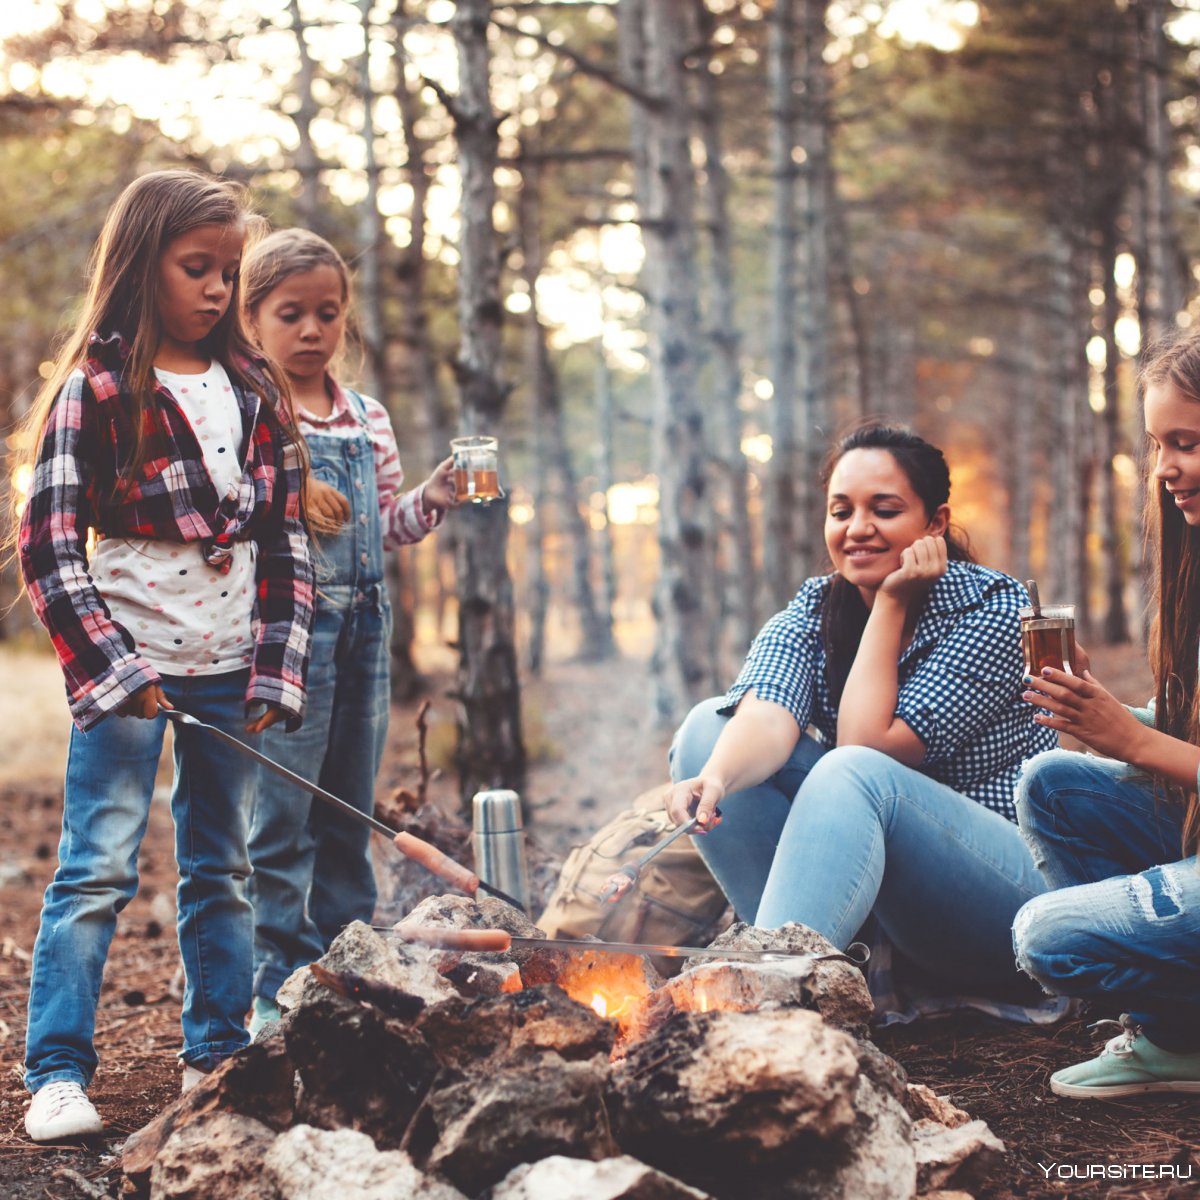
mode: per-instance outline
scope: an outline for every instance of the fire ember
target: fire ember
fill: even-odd
[[[405,922],[452,931],[500,931],[517,939],[505,953],[433,948],[360,925],[348,927],[317,966],[296,973],[279,996],[285,1020],[127,1141],[123,1155],[127,1194],[159,1199],[255,1197],[265,1200],[411,1196],[432,1200],[558,1200],[565,1196],[742,1199],[749,1178],[761,1200],[895,1200],[973,1183],[1004,1148],[985,1127],[924,1089],[909,1088],[902,1069],[864,1038],[871,1002],[860,973],[847,962],[780,957],[749,961],[698,959],[665,983],[646,958],[588,948],[521,945],[542,935],[524,916],[499,901],[442,896],[423,901]],[[828,952],[824,939],[798,926],[770,932],[737,925],[718,939],[721,949]]]

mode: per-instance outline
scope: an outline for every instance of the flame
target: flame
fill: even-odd
[[[597,1015],[603,1018],[608,1015],[608,1007],[606,998],[599,992],[595,992],[592,997],[590,1006]]]

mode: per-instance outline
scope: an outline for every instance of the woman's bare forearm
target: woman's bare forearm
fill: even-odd
[[[906,614],[906,605],[881,592],[875,600],[839,703],[837,729],[839,746],[864,746],[879,750],[907,765],[919,765],[924,758],[925,746],[907,724],[895,716],[899,691],[899,665]]]

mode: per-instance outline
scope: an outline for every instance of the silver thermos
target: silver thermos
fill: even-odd
[[[476,872],[480,879],[518,899],[527,913],[529,909],[529,891],[522,812],[518,792],[507,789],[491,789],[478,792],[473,797],[473,842]]]

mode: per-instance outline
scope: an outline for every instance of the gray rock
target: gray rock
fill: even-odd
[[[635,1044],[613,1068],[607,1100],[616,1138],[624,1151],[679,1178],[723,1196],[743,1196],[747,1176],[785,1179],[816,1156],[845,1158],[845,1144],[857,1128],[854,1100],[858,1084],[858,1059],[854,1039],[828,1025],[818,1014],[798,1008],[756,1013],[677,1014],[645,1040]]]
[[[150,1171],[150,1200],[276,1200],[276,1192],[262,1177],[263,1158],[278,1135],[267,1126],[249,1117],[230,1112],[216,1111],[202,1114],[186,1125],[175,1130],[161,1147]]]
[[[515,1166],[558,1154],[599,1160],[619,1153],[612,1138],[603,1096],[606,1065],[597,1061],[568,1062],[554,1054],[545,1054],[533,1065],[484,1072],[444,1087],[440,1079],[413,1120],[403,1147],[422,1168],[442,1174],[471,1196],[504,1178]]]
[[[918,1186],[921,1192],[951,1187],[974,1189],[988,1177],[1006,1153],[1004,1143],[996,1137],[983,1120],[971,1120],[954,1128],[949,1128],[931,1121],[920,1121],[914,1129],[913,1137],[918,1173]]]
[[[125,1141],[121,1150],[121,1167],[129,1190],[145,1194],[153,1164],[169,1139],[190,1124],[218,1111],[251,1117],[276,1130],[284,1130],[292,1123],[294,1112],[294,1067],[281,1038],[251,1044],[227,1060]]]
[[[422,947],[410,946],[396,938],[386,938],[361,922],[354,922],[339,934],[319,963],[327,970],[339,975],[352,974],[422,1001],[424,1005],[434,1004],[459,994],[431,963],[431,952]],[[302,967],[286,981],[276,997],[281,1009],[294,1010],[328,993],[328,988],[316,981],[308,967]]]
[[[488,1193],[488,1200],[708,1200],[708,1194],[690,1187],[628,1156],[608,1158],[596,1162],[553,1155],[537,1163],[518,1166]]]
[[[379,1151],[367,1135],[350,1130],[322,1131],[300,1124],[278,1138],[271,1148],[263,1165],[263,1175],[280,1200],[465,1200],[461,1193],[446,1182],[431,1178],[417,1169],[407,1155],[399,1151]]]
[[[863,1035],[875,1009],[867,984],[860,969],[850,962],[834,960],[812,964],[810,973],[796,982],[804,989],[803,1004],[818,1011],[833,1026]],[[820,934],[802,924],[790,923],[778,929],[769,930],[738,923],[714,939],[710,948],[749,949],[774,949],[817,954],[837,953],[837,948]],[[773,988],[776,994],[786,988],[787,973],[774,971],[768,964],[779,960],[765,960],[761,967],[752,963],[756,973],[767,972],[767,980],[775,974],[775,983],[764,982],[761,986]],[[730,963],[727,969],[746,965]]]
[[[442,1064],[460,1071],[465,1075],[485,1073],[496,1066],[532,1062],[550,1051],[568,1061],[598,1058],[606,1065],[614,1043],[615,1027],[553,986],[524,989],[519,993],[480,1000],[443,1003],[419,1016],[415,1024]]]

